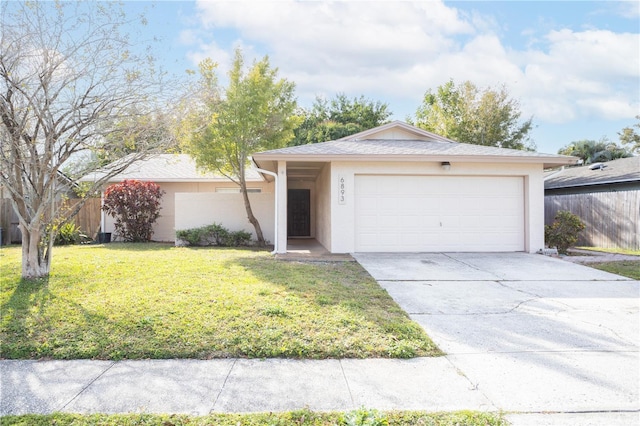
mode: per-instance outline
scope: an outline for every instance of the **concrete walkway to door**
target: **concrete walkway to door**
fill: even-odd
[[[618,420],[606,419],[607,424],[640,424],[640,367],[640,319],[639,308],[640,282],[579,265],[539,255],[520,253],[415,253],[411,254],[355,254],[356,259],[425,330],[440,348],[447,353],[447,359],[499,410],[529,413],[508,416],[516,424],[564,424],[567,418],[546,423],[550,418],[546,413],[585,413],[578,424],[597,424],[602,413],[616,413]]]

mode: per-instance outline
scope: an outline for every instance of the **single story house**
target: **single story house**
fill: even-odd
[[[252,160],[256,167],[247,178],[255,193],[249,194],[266,239],[274,243],[276,252],[286,253],[288,240],[294,238],[314,238],[331,253],[376,252],[458,251],[502,252],[507,251],[535,252],[544,247],[544,208],[543,175],[545,168],[574,164],[578,160],[573,157],[459,143],[399,121],[387,124],[334,141],[272,150],[253,154]],[[129,178],[156,181],[166,192],[154,239],[170,241],[175,238],[175,231],[217,222],[232,230],[243,229],[251,231],[237,186],[224,177],[200,172],[188,157],[171,155],[152,158],[111,179],[117,181]]]
[[[458,143],[402,122],[397,121],[334,141],[279,149],[254,154],[253,160],[259,168],[277,174],[276,193],[278,199],[276,248],[278,252],[285,252],[288,237],[312,236],[331,253],[376,252],[461,251],[518,251],[535,252],[544,247],[543,170],[548,167],[575,164],[577,159],[573,157]]]
[[[586,225],[586,229],[580,234],[578,245],[611,248],[640,249],[640,157],[637,156],[584,166],[564,168],[548,172],[545,178],[545,223],[550,224],[559,210],[569,211],[579,216]]]

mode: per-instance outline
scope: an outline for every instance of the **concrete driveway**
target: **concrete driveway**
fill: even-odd
[[[605,412],[618,417],[606,419],[605,423],[640,423],[640,376],[640,315],[639,310],[640,282],[557,259],[524,253],[431,253],[427,254],[355,254],[355,258],[424,329],[440,348],[448,354],[447,358],[497,409],[530,413],[557,412]],[[542,424],[540,419],[531,419],[532,423]]]

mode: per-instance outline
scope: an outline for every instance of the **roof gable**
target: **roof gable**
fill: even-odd
[[[455,143],[456,142],[420,128],[408,124],[401,121],[393,121],[393,122],[338,139],[338,141],[378,140],[382,139],[387,140],[414,140],[435,141]]]

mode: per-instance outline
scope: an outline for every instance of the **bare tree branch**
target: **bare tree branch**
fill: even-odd
[[[98,160],[98,153],[109,151],[113,160],[119,155],[125,158],[113,167],[101,171],[90,190],[96,190],[112,176],[124,170],[129,164],[151,154],[164,151],[171,139],[159,136],[153,125],[140,126],[141,117],[148,117],[146,122],[156,124],[165,117],[160,111],[162,92],[166,85],[147,51],[130,42],[131,38],[122,29],[134,21],[126,17],[115,3],[81,2],[13,2],[1,1],[0,7],[0,183],[3,193],[9,196],[18,216],[23,237],[23,277],[30,278],[48,275],[51,257],[50,249],[43,244],[44,235],[54,220],[66,220],[80,208],[70,212],[57,210],[60,186],[57,182],[61,169],[71,167],[79,174],[87,174],[105,165]],[[129,140],[136,140],[135,152],[124,148]]]

